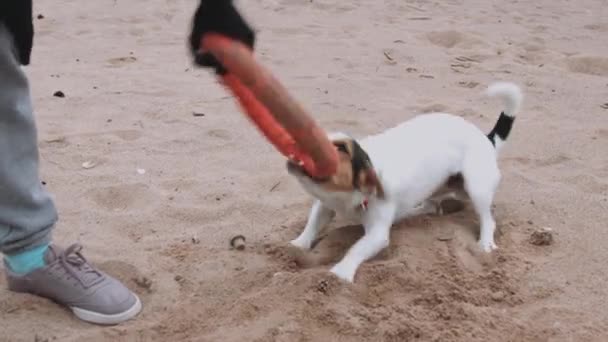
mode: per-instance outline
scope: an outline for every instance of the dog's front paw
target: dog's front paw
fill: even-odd
[[[481,240],[478,243],[479,248],[484,252],[489,253],[497,249],[498,248],[494,241],[492,240],[487,241]]]
[[[311,249],[312,242],[306,241],[302,239],[297,238],[295,239],[290,241],[289,244],[294,247],[296,247],[300,249],[305,250],[307,251]]]
[[[349,283],[353,283],[354,279],[354,272],[353,272],[338,264],[333,267],[330,271],[330,273],[334,274],[335,276],[344,281]]]

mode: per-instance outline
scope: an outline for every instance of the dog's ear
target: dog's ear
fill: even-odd
[[[382,199],[385,197],[385,193],[383,187],[379,178],[373,167],[370,167],[360,171],[357,177],[357,181],[359,189],[364,193],[377,196],[377,197]]]
[[[353,186],[363,192],[369,195],[375,195],[380,198],[384,198],[384,190],[377,174],[368,155],[356,140],[351,140],[349,145],[351,153],[351,160],[353,172]]]
[[[368,195],[374,195],[380,198],[384,198],[384,190],[369,157],[365,151],[356,140],[340,133],[334,136],[332,142],[338,151],[349,158],[340,160],[344,166],[348,165],[348,169],[342,168],[340,172],[332,178],[333,185],[340,184],[340,188],[343,189],[349,186],[362,192]]]

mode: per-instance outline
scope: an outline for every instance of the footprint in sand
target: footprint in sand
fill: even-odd
[[[470,48],[476,45],[481,44],[481,41],[467,34],[457,31],[451,30],[446,31],[436,31],[428,33],[426,37],[432,44],[449,49],[450,48],[458,47],[463,48]]]
[[[149,194],[150,190],[145,184],[137,183],[135,184],[128,184],[117,186],[112,186],[92,189],[87,191],[85,195],[93,200],[101,208],[109,211],[139,209],[147,206],[150,204],[147,198],[155,198],[156,196]]]
[[[472,108],[466,108],[459,110],[455,111],[455,115],[456,114],[462,117],[480,118],[484,117],[484,115],[479,113],[479,112]]]
[[[463,69],[468,69],[472,67],[472,66],[481,62],[481,58],[486,59],[485,57],[475,57],[459,56],[455,58],[454,58],[450,65],[450,66],[453,71],[461,73]]]
[[[568,70],[572,72],[585,74],[589,75],[604,76],[608,76],[608,58],[604,57],[588,56],[584,56],[582,57],[573,57],[566,59],[565,63]]]
[[[479,272],[483,271],[483,264],[489,260],[488,256],[482,254],[477,248],[477,239],[467,227],[452,223],[451,224],[447,224],[441,229],[452,229],[452,234],[451,239],[447,241],[448,247],[448,252],[456,264],[465,269],[472,272]]]
[[[543,159],[538,159],[522,157],[515,157],[510,159],[522,165],[535,167],[538,168],[550,167],[564,163],[568,162],[572,159],[571,157],[562,154],[553,156]]]
[[[518,63],[538,66],[542,67],[544,64],[557,59],[563,58],[563,55],[555,51],[550,50],[546,48],[544,39],[539,37],[532,37],[529,41],[518,45],[517,48],[519,51],[516,61]]]
[[[479,82],[471,81],[461,81],[457,83],[460,87],[472,89],[477,87],[479,84]]]
[[[123,140],[128,141],[133,141],[139,139],[142,135],[143,134],[139,131],[135,130],[119,130],[117,131],[109,132]]]
[[[589,194],[603,194],[608,193],[608,182],[604,179],[598,176],[591,174],[580,174],[572,176],[566,177],[563,178],[564,182],[575,186],[579,189],[584,191]]]
[[[425,113],[444,112],[448,110],[447,106],[440,104],[434,104],[427,106],[423,107],[418,110],[421,113]]]
[[[585,29],[593,31],[604,32],[608,32],[608,23],[596,23],[592,24],[589,24],[584,26]]]
[[[70,143],[65,136],[60,136],[58,137],[44,140],[40,143],[40,147],[43,148],[54,148],[61,149],[70,146]]]
[[[229,141],[233,138],[232,137],[229,131],[222,129],[214,129],[207,131],[207,135],[211,137],[220,139],[221,140]]]
[[[154,291],[155,279],[144,276],[140,270],[134,265],[121,261],[110,260],[110,261],[101,262],[98,266],[110,273],[119,280],[131,286],[128,286],[135,290],[139,296],[146,295]]]

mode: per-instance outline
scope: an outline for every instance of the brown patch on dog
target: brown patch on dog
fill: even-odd
[[[351,158],[349,153],[339,148],[338,151],[339,158],[336,172],[330,177],[328,179],[317,181],[315,181],[325,189],[325,190],[334,192],[335,191],[349,192],[355,190],[355,186],[353,180],[354,176],[353,171]]]
[[[358,186],[360,190],[364,193],[369,194],[375,194],[379,198],[384,198],[385,194],[382,185],[377,177],[376,171],[372,168],[367,169],[363,170],[359,173],[358,182]]]
[[[367,154],[354,139],[342,139],[333,141],[339,153],[339,160],[336,173],[326,180],[316,182],[326,190],[331,191],[349,191],[359,190],[364,193],[384,198],[384,191],[380,181]]]

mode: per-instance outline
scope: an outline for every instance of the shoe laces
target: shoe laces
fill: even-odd
[[[104,275],[94,268],[89,265],[85,257],[81,253],[82,245],[75,243],[70,246],[60,253],[57,258],[62,266],[68,273],[72,277],[77,280],[84,288],[88,288],[104,280]]]

